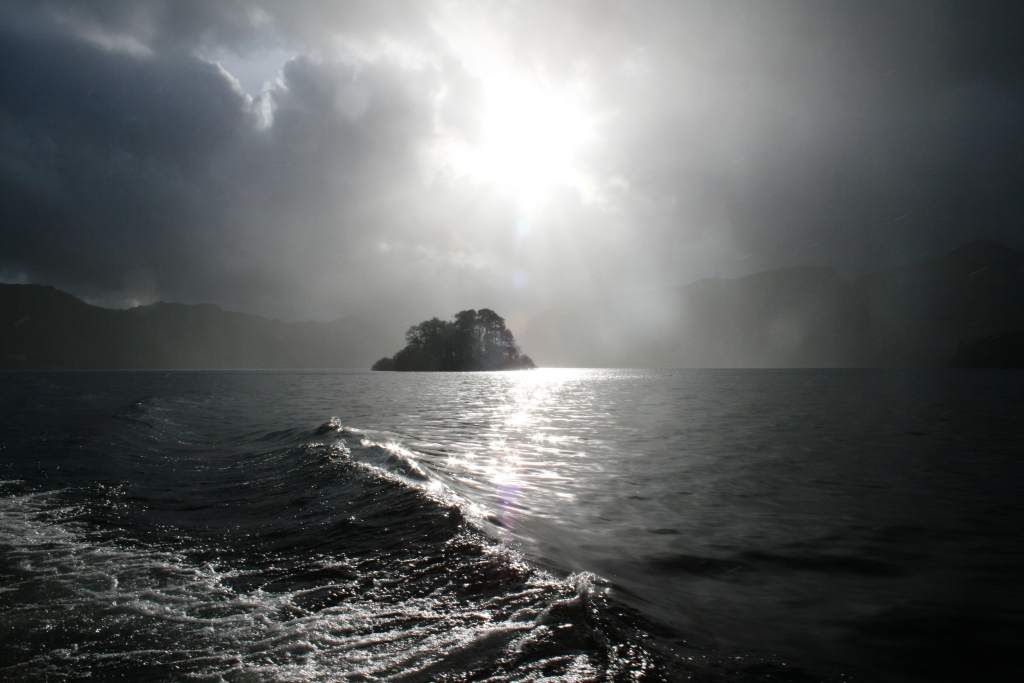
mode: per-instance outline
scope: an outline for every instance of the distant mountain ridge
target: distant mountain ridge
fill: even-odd
[[[212,304],[188,305],[162,302],[125,310],[107,309],[89,305],[66,293],[48,286],[0,284],[0,369],[212,369],[273,368],[368,368],[384,348],[395,345],[396,340],[370,323],[352,317],[328,323],[313,322],[286,323],[248,314],[227,312]]]
[[[1024,329],[1024,252],[979,239],[940,257],[917,264],[877,272],[847,281],[830,269],[800,267],[772,270],[730,280],[707,279],[669,290],[616,297],[580,306],[553,309],[533,318],[522,342],[540,366],[652,367],[942,367],[950,362],[960,345],[1014,329]]]
[[[949,367],[960,368],[1009,368],[1024,369],[1024,330],[1010,330],[959,346],[956,353],[949,363]]]
[[[935,259],[845,280],[828,268],[795,267],[762,272],[735,279],[708,279],[656,292],[627,294],[583,305],[552,309],[533,317],[518,338],[539,366],[614,367],[943,367],[949,364],[1004,363],[1009,353],[974,344],[994,336],[1004,347],[1014,330],[1024,330],[1024,252],[980,239]],[[0,284],[0,369],[116,369],[367,368],[385,352],[400,345],[398,338],[373,322],[350,317],[338,321],[286,323],[249,314],[227,312],[214,305],[161,303],[124,310],[97,308],[49,286]]]

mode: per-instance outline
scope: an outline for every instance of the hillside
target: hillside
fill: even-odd
[[[825,268],[786,268],[729,280],[705,279],[683,287],[604,300],[580,306],[554,309],[534,317],[522,341],[540,366],[651,367],[939,367],[948,364],[959,346],[1008,330],[1024,328],[1024,253],[989,241],[974,241],[938,258],[914,265],[869,274],[850,281]]]
[[[1024,369],[1024,330],[1010,330],[957,347],[957,352],[949,363],[949,367],[960,368],[1009,368]]]
[[[328,323],[285,323],[247,314],[227,312],[211,304],[193,305],[158,303],[126,310],[112,310],[89,305],[64,292],[46,286],[0,284],[0,369],[184,369],[279,368],[368,368],[382,349],[395,344],[395,340],[364,321],[348,318]]]
[[[704,279],[679,288],[621,296],[578,306],[553,309],[533,317],[521,340],[539,366],[616,367],[944,367],[974,342],[1024,328],[1024,252],[987,241],[975,241],[933,260],[845,280],[828,268],[785,268],[734,279]],[[49,286],[0,284],[0,369],[54,369],[367,368],[387,350],[398,346],[397,339],[369,322],[350,317],[329,323],[285,323],[247,314],[227,312],[213,305],[153,304],[123,311],[92,306]],[[986,364],[1004,356],[985,350]]]

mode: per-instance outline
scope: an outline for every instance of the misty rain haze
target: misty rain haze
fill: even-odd
[[[791,266],[831,267],[847,278],[940,255],[980,237],[1021,249],[1024,112],[1020,7],[1016,3],[754,2],[316,2],[0,1],[0,193],[0,281],[51,285],[98,305],[121,307],[157,302],[204,303],[286,320],[380,319],[396,336],[431,312],[487,307],[503,312],[517,338],[527,333],[530,318],[548,308]]]
[[[1024,637],[1024,201],[1024,4],[1017,2],[786,0],[0,0],[0,680],[579,682],[1017,683]]]

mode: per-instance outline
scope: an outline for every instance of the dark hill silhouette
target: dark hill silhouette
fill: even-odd
[[[227,312],[211,304],[192,305],[161,303],[124,310],[107,309],[89,305],[64,292],[46,286],[0,284],[0,369],[146,369],[283,368],[367,368],[382,346],[394,343],[391,336],[363,321],[351,317],[328,323],[285,323],[248,314]]]
[[[941,257],[910,266],[877,272],[849,281],[824,268],[787,268],[759,273],[732,280],[702,280],[683,287],[613,298],[577,307],[558,308],[534,317],[524,338],[538,362],[546,366],[663,367],[942,367],[949,362],[959,345],[1007,330],[1024,328],[1024,252],[979,239]]]
[[[949,366],[955,368],[1011,368],[1024,369],[1024,330],[1012,330],[981,339],[959,347]]]
[[[1024,328],[1024,252],[981,239],[923,263],[871,273],[851,281],[826,268],[784,268],[730,280],[709,279],[658,292],[625,295],[584,305],[551,310],[534,317],[523,340],[539,363],[548,366],[645,367],[937,367],[970,362],[964,354],[975,342]],[[123,311],[94,307],[49,286],[0,284],[0,369],[191,368],[367,368],[384,349],[397,347],[396,339],[369,322],[351,318],[329,323],[285,323],[253,315],[226,312],[213,305],[154,304]],[[1010,367],[1010,357],[997,350],[981,352],[987,363]]]

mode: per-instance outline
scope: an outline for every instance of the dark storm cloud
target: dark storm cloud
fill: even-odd
[[[345,269],[347,257],[365,247],[377,219],[362,217],[417,172],[417,146],[430,127],[429,77],[412,79],[385,64],[365,65],[300,57],[284,65],[280,81],[257,107],[219,67],[182,50],[153,52],[113,41],[111,45],[60,25],[12,22],[3,28],[0,118],[2,191],[7,209],[0,244],[0,259],[10,278],[49,282],[112,304],[158,296],[195,301],[209,300],[282,314],[302,303],[322,280],[337,289],[336,271]],[[95,18],[109,28],[122,29],[136,25],[105,8]],[[262,129],[260,107],[272,103],[273,128]]]
[[[113,273],[144,254],[159,251],[171,259],[181,245],[167,243],[182,238],[172,230],[196,206],[196,178],[222,145],[250,125],[246,99],[215,65],[175,56],[163,60],[111,52],[68,35],[47,30],[26,34],[0,26],[0,140],[3,147],[0,190],[6,208],[0,240],[0,261],[29,270],[35,277],[78,287],[119,288],[123,283]]]
[[[535,2],[501,3],[110,1],[0,2],[0,277],[54,284],[109,304],[161,299],[199,301],[296,318],[405,308],[414,319],[468,307],[537,308],[619,289],[668,286],[710,275],[728,275],[798,263],[832,265],[851,275],[986,236],[1022,248],[1020,187],[1024,178],[1024,12],[1013,3],[865,2]],[[526,217],[510,188],[458,174],[445,154],[454,145],[481,145],[489,76],[464,49],[475,40],[525,77],[584,91],[595,133],[576,153],[587,186],[552,190],[541,217]],[[216,61],[223,54],[240,63],[282,54],[295,57],[266,71],[267,89],[247,93]]]
[[[242,0],[5,0],[6,15],[22,23],[54,23],[113,36],[130,37],[159,52],[188,50],[200,46],[218,46],[238,50],[285,41],[296,43],[305,49],[319,49],[342,35],[370,43],[384,34],[409,41],[410,37],[423,41],[429,3],[386,0]]]
[[[214,65],[187,58],[153,59],[109,52],[60,34],[24,36],[0,26],[0,84],[5,96],[0,104],[0,112],[9,119],[25,121],[60,137],[62,142],[84,141],[101,150],[119,149],[181,167],[194,167],[213,151],[217,144],[238,132],[245,124],[241,93],[232,90],[224,74]]]

